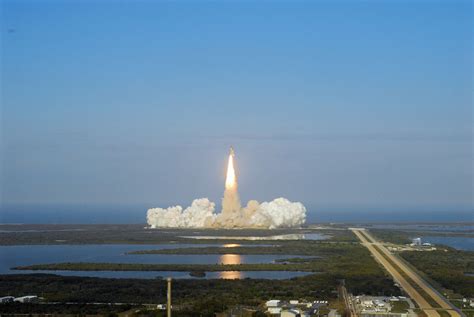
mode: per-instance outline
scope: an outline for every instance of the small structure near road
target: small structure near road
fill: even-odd
[[[15,297],[11,296],[6,296],[4,297],[0,297],[0,304],[9,303],[14,301]]]
[[[377,296],[368,296],[362,295],[360,296],[353,297],[353,303],[356,310],[358,316],[365,317],[416,317],[416,314],[408,307],[410,306],[406,298],[401,296],[399,297],[391,296],[393,297]]]
[[[39,297],[35,295],[26,295],[28,296],[24,296],[18,297],[8,296],[0,297],[0,304],[6,304],[15,302],[18,303],[35,303],[39,302]]]
[[[35,295],[29,295],[25,296],[17,297],[16,298],[12,296],[8,296],[0,297],[0,304],[5,304],[14,302],[23,303],[34,303],[39,301],[39,297]]]
[[[265,307],[279,307],[281,302],[280,300],[275,300],[275,299],[273,300],[268,300],[265,305],[267,306]]]
[[[266,301],[265,305],[267,313],[273,316],[290,317],[297,316],[304,317],[314,315],[318,313],[321,307],[327,307],[329,301],[321,300],[310,301],[302,300],[297,300],[283,301],[276,299]]]
[[[18,297],[14,299],[14,302],[27,303],[34,303],[39,301],[39,300],[38,296],[34,295],[28,295],[26,296]]]

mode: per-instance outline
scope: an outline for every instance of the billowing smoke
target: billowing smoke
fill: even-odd
[[[148,210],[147,215],[147,222],[152,228],[163,227],[190,228],[196,228],[211,227],[215,221],[216,216],[214,212],[215,210],[215,203],[211,202],[206,198],[201,198],[193,201],[190,207],[186,208],[185,210],[180,206],[173,206],[165,209],[161,208],[153,208]]]
[[[284,198],[278,198],[270,202],[264,202],[260,204],[254,200],[249,201],[247,205],[238,212],[230,214],[223,212],[215,214],[215,204],[206,198],[201,198],[193,201],[190,207],[184,209],[180,206],[175,206],[164,209],[162,208],[153,208],[148,210],[147,215],[147,222],[153,228],[165,227],[184,228],[269,228],[267,229],[298,227],[305,223],[306,215],[306,209],[303,204],[296,202],[291,202]]]
[[[233,160],[234,160],[234,152],[231,147],[228,164],[224,196],[222,202],[222,213],[215,213],[215,204],[206,198],[197,199],[192,202],[191,206],[183,210],[182,206],[173,206],[165,209],[161,208],[153,208],[148,210],[147,215],[147,222],[153,228],[165,227],[184,228],[269,228],[267,229],[298,227],[305,223],[306,217],[306,208],[300,202],[291,202],[284,198],[278,198],[270,202],[259,203],[255,200],[250,200],[246,207],[242,208],[237,188],[238,186]]]

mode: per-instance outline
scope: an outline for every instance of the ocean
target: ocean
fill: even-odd
[[[15,223],[40,224],[146,224],[146,212],[150,205],[34,205],[1,205],[0,210],[0,223],[10,224]],[[466,208],[459,210],[440,210],[432,211],[425,209],[420,211],[412,210],[406,210],[394,211],[389,208],[346,209],[312,208],[307,206],[307,223],[347,222],[352,223],[397,222],[474,222],[474,212]]]

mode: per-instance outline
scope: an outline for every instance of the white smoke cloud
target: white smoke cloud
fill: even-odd
[[[264,202],[261,204],[254,200],[249,201],[246,207],[240,209],[239,211],[230,213],[223,212],[219,214],[215,213],[215,203],[211,202],[206,198],[201,198],[193,201],[190,207],[184,209],[180,206],[173,206],[165,209],[161,208],[153,208],[148,210],[147,215],[147,222],[153,228],[165,227],[182,228],[213,228],[217,227],[226,228],[265,228],[269,229],[298,227],[305,223],[306,217],[306,209],[302,203],[296,202],[292,202],[284,198],[278,198],[270,202]]]
[[[263,202],[251,216],[250,222],[255,226],[262,226],[270,229],[281,228],[298,227],[305,223],[306,217],[306,209],[302,203],[298,202],[291,202],[284,198],[278,198],[270,202]]]
[[[186,208],[185,210],[180,206],[173,206],[165,209],[161,208],[156,208],[148,209],[147,214],[147,222],[152,228],[163,227],[186,228],[198,228],[209,227],[215,220],[216,215],[214,213],[215,207],[215,203],[211,202],[206,198],[201,198],[193,201],[190,207]]]

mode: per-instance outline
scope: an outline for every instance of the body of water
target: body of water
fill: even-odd
[[[440,245],[440,244],[452,247],[453,248],[460,250],[470,251],[474,251],[474,238],[466,237],[451,237],[431,236],[421,236],[422,242],[426,242],[431,243],[436,245]]]
[[[407,230],[425,231],[442,232],[463,232],[474,233],[474,224],[373,224],[367,227],[369,228],[384,229]]]
[[[157,206],[157,204],[125,205],[45,205],[0,205],[0,223],[53,224],[146,224],[146,212],[148,208]],[[306,205],[307,211],[307,223],[338,222],[366,223],[381,222],[474,222],[472,206],[468,206],[424,207],[362,206],[345,206],[335,207]],[[158,205],[164,206],[176,205],[176,203],[163,203]],[[183,206],[188,206],[184,202]]]
[[[126,272],[116,271],[21,271],[11,270],[12,267],[29,265],[68,262],[120,263],[167,264],[248,264],[271,263],[278,259],[282,259],[294,257],[294,255],[242,255],[232,254],[230,246],[228,254],[177,255],[161,254],[131,255],[126,252],[150,249],[166,249],[184,247],[196,247],[196,245],[182,244],[172,244],[168,245],[32,245],[10,246],[0,246],[0,274],[47,273],[74,276],[110,277],[119,278],[155,278],[159,276],[169,276],[177,278],[191,278],[188,272],[161,272],[153,271],[149,272],[135,271]],[[269,272],[208,272],[205,278],[268,278],[283,279],[308,274],[303,272],[267,271]],[[212,246],[226,246],[217,244],[210,244],[206,245],[199,245],[199,247]]]
[[[170,277],[176,279],[243,279],[247,278],[258,279],[288,279],[316,273],[310,273],[312,272],[284,271],[226,271],[206,272],[206,276],[201,278],[190,276],[189,272],[177,271],[33,271],[25,270],[23,271],[14,271],[8,274],[19,274],[40,273],[55,274],[65,276],[100,277],[98,278],[133,278],[146,279],[165,278]]]
[[[329,238],[329,236],[323,234],[317,233],[305,233],[303,234],[286,234],[282,235],[262,236],[181,236],[182,238],[204,240],[247,240],[251,241],[266,240],[324,240]]]

